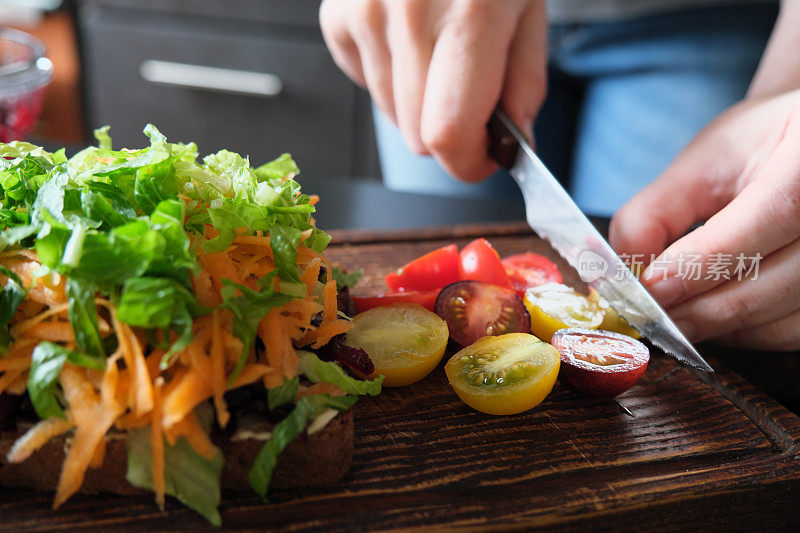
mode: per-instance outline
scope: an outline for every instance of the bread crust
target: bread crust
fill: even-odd
[[[337,415],[322,429],[311,435],[304,433],[292,442],[280,455],[270,485],[271,489],[284,489],[329,486],[337,483],[343,478],[352,463],[354,444],[353,413],[351,409]],[[15,429],[2,432],[0,436],[0,485],[8,487],[22,487],[54,492],[57,486],[65,453],[66,438],[62,436],[53,439],[22,463],[7,464],[6,457],[13,444],[24,432]],[[88,469],[79,492],[85,494],[110,493],[125,495],[141,494],[147,492],[129,484],[126,479],[127,457],[124,438],[116,437],[107,438],[105,459],[100,469]],[[224,439],[216,442],[222,450],[225,461],[222,477],[222,488],[234,491],[250,491],[248,472],[265,440],[250,438],[240,440]]]

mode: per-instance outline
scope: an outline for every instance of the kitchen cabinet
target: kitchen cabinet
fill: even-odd
[[[334,64],[324,44],[318,25],[318,0],[231,0],[224,2],[207,0],[79,0],[75,7],[80,40],[88,124],[93,128],[108,123],[116,146],[140,146],[146,141],[140,132],[148,121],[154,124],[172,141],[197,141],[201,155],[226,148],[248,155],[256,165],[285,152],[291,152],[299,163],[307,191],[328,176],[377,178],[379,174],[368,96],[348,80]]]

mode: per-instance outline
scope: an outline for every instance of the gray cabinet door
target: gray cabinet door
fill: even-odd
[[[306,182],[329,174],[352,175],[355,149],[357,106],[357,90],[335,66],[321,40],[292,37],[282,32],[279,38],[255,30],[250,26],[238,33],[228,24],[217,27],[204,22],[199,28],[179,20],[174,24],[161,18],[156,22],[144,13],[141,19],[133,10],[125,21],[119,15],[108,21],[96,12],[80,22],[87,90],[87,105],[91,127],[110,124],[115,146],[137,147],[146,143],[141,131],[146,123],[152,122],[172,141],[196,141],[202,155],[225,148],[250,156],[253,164],[262,163],[284,152],[291,152],[299,163]],[[163,85],[146,81],[140,73],[141,64],[153,60],[272,74],[280,78],[283,88],[278,96],[269,98],[223,93],[202,89]]]

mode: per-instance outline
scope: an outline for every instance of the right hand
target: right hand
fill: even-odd
[[[341,69],[358,84],[368,89],[377,107],[399,127],[408,146],[417,153],[434,156],[449,174],[466,181],[480,181],[498,167],[487,155],[488,139],[486,124],[498,101],[518,126],[528,133],[544,97],[546,86],[546,21],[543,0],[324,0],[320,10],[320,21],[324,37],[334,59]]]

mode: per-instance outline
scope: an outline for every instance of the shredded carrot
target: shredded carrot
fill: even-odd
[[[203,457],[210,460],[216,455],[217,450],[211,441],[208,435],[203,429],[200,424],[195,413],[191,412],[182,420],[170,428],[164,430],[164,435],[169,443],[174,445],[180,437],[186,438],[189,443],[196,452]]]
[[[164,381],[160,376],[155,379],[153,390],[153,407],[151,413],[151,430],[150,437],[152,453],[152,469],[153,489],[156,495],[156,503],[163,512],[165,503],[165,466],[164,443],[162,420],[162,399],[161,394]]]
[[[68,431],[73,425],[65,419],[57,418],[51,418],[42,420],[32,427],[21,437],[15,442],[7,456],[8,463],[19,463],[24,461],[45,444],[52,438]]]
[[[70,323],[66,321],[48,321],[36,324],[28,328],[19,335],[26,337],[31,337],[53,342],[74,342],[74,335],[72,327]]]
[[[129,388],[128,405],[136,415],[141,415],[151,410],[153,405],[152,383],[140,344],[129,326],[118,321],[114,313],[112,319],[126,365],[132,374],[134,384]]]
[[[327,394],[331,396],[340,396],[346,394],[343,390],[335,385],[323,382],[319,382],[297,392],[296,397],[298,399],[304,396],[322,394]]]
[[[68,415],[76,427],[74,438],[70,446],[63,464],[61,475],[52,507],[57,508],[81,487],[86,470],[91,462],[98,444],[103,438],[123,409],[121,404],[116,401],[115,392],[118,376],[116,360],[112,358],[108,360],[101,393],[99,398],[83,372],[70,364],[65,364],[59,377],[69,407]]]
[[[235,389],[252,383],[266,375],[272,368],[268,366],[259,364],[246,364],[237,378],[233,381],[229,387],[229,389]]]
[[[96,469],[100,468],[104,462],[106,447],[106,439],[101,439],[98,443],[89,465],[89,468]]]
[[[313,257],[306,267],[301,277],[301,281],[307,286],[307,291],[306,298],[310,298],[314,287],[318,280],[322,264],[321,258]]]
[[[164,426],[169,427],[179,422],[200,403],[208,398],[213,394],[213,390],[207,382],[199,373],[196,369],[190,369],[176,386],[165,395],[163,400]]]
[[[337,287],[332,275],[329,272],[327,281],[324,290],[324,298],[323,323],[329,323],[335,321],[338,316]]]
[[[225,359],[222,344],[219,313],[215,310],[212,314],[211,329],[212,327],[212,335],[210,352],[211,358],[211,369],[212,387],[214,391],[214,403],[217,414],[217,419],[221,427],[225,428],[230,418],[230,414],[227,409],[224,399],[225,388]]]

